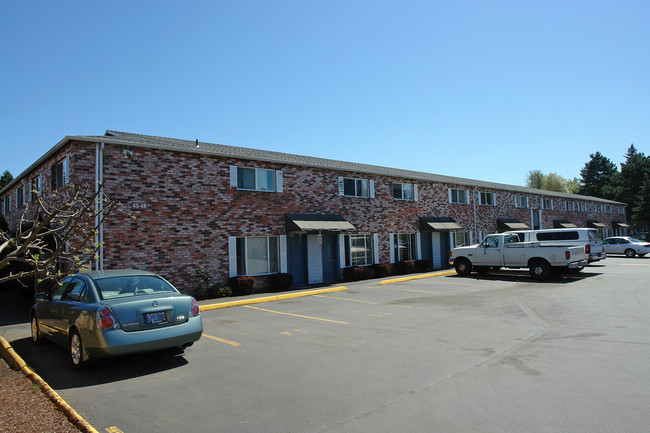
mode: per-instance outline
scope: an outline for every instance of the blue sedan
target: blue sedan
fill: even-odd
[[[193,297],[182,294],[163,278],[151,272],[135,270],[116,270],[84,272],[67,277],[54,290],[52,294],[40,293],[36,295],[36,302],[31,311],[31,332],[33,342],[40,343],[45,337],[68,347],[70,359],[74,368],[81,368],[91,359],[96,358],[173,348],[183,349],[191,345],[201,337],[203,328],[198,303]]]

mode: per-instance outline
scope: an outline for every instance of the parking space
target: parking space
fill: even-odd
[[[374,280],[346,284],[347,291],[202,312],[205,336],[182,356],[151,354],[106,360],[81,373],[68,370],[61,349],[50,344],[34,349],[25,338],[16,337],[17,349],[77,411],[100,431],[147,432],[178,431],[285,432],[472,431],[644,431],[650,420],[650,374],[646,367],[650,354],[650,290],[646,288],[650,272],[650,260],[613,259],[569,277],[544,283],[532,281],[526,273],[508,272],[462,278],[453,275],[387,284]]]

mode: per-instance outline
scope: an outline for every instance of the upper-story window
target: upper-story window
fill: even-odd
[[[565,211],[574,211],[575,209],[575,202],[573,201],[565,201]]]
[[[553,203],[552,199],[544,198],[542,200],[542,209],[547,210],[552,210],[553,208]]]
[[[612,206],[610,205],[605,205],[604,207],[605,209],[605,213],[612,213]]]
[[[282,171],[269,169],[231,166],[231,186],[240,190],[274,192],[282,192]]]
[[[469,201],[469,195],[468,190],[461,189],[457,189],[449,188],[448,193],[449,191],[449,202],[456,204],[467,204]]]
[[[350,197],[355,197],[374,198],[374,181],[366,179],[339,177],[338,181],[339,191],[339,195]]]
[[[528,196],[516,195],[515,198],[515,207],[518,208],[527,208],[529,207],[528,202]]]
[[[491,192],[480,192],[479,195],[479,203],[480,205],[491,206],[496,206],[495,193]]]
[[[393,183],[393,189],[392,187],[393,195],[393,199],[400,200],[417,201],[417,184]]]
[[[39,196],[42,192],[41,183],[41,177],[39,174],[39,176],[31,180],[30,187],[30,201],[35,201],[38,194]]]
[[[11,196],[9,193],[6,197],[5,195],[2,205],[3,203],[3,210],[2,208],[3,214],[6,214],[10,212],[11,210]]]
[[[620,206],[616,209],[618,209],[618,214],[622,214],[621,215],[625,214],[625,208],[621,206]]]
[[[16,192],[16,206],[17,208],[21,208],[25,203],[25,186],[21,185],[22,186],[19,186]]]
[[[51,170],[51,182],[52,190],[55,190],[65,185],[69,182],[69,165],[68,158],[66,158],[61,161],[53,166]]]
[[[577,207],[577,211],[582,212],[586,212],[586,202],[578,202],[576,203]]]

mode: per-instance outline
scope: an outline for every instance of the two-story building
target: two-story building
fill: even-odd
[[[102,247],[90,266],[95,269],[137,267],[161,273],[181,289],[197,284],[196,270],[202,266],[221,283],[235,275],[265,276],[276,272],[291,272],[297,285],[339,280],[343,267],[423,259],[430,259],[434,269],[445,268],[450,248],[480,241],[488,233],[520,228],[597,227],[603,236],[626,232],[625,204],[598,198],[385,167],[193,141],[109,131],[103,136],[67,136],[0,192],[0,209],[10,228],[15,228],[24,209],[36,190],[46,198],[60,188],[104,183],[103,194],[120,203],[129,215],[114,212],[102,225],[97,235]]]

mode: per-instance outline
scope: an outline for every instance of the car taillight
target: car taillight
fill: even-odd
[[[590,244],[587,244],[585,247],[585,252],[586,254],[590,254]]]
[[[570,251],[567,250],[565,253],[565,256],[568,261],[570,258]]]
[[[197,302],[194,298],[191,298],[191,304],[190,308],[189,317],[196,317],[200,315],[200,309]]]
[[[100,330],[120,329],[120,326],[113,313],[109,306],[103,306],[98,309],[97,316],[97,325]]]

